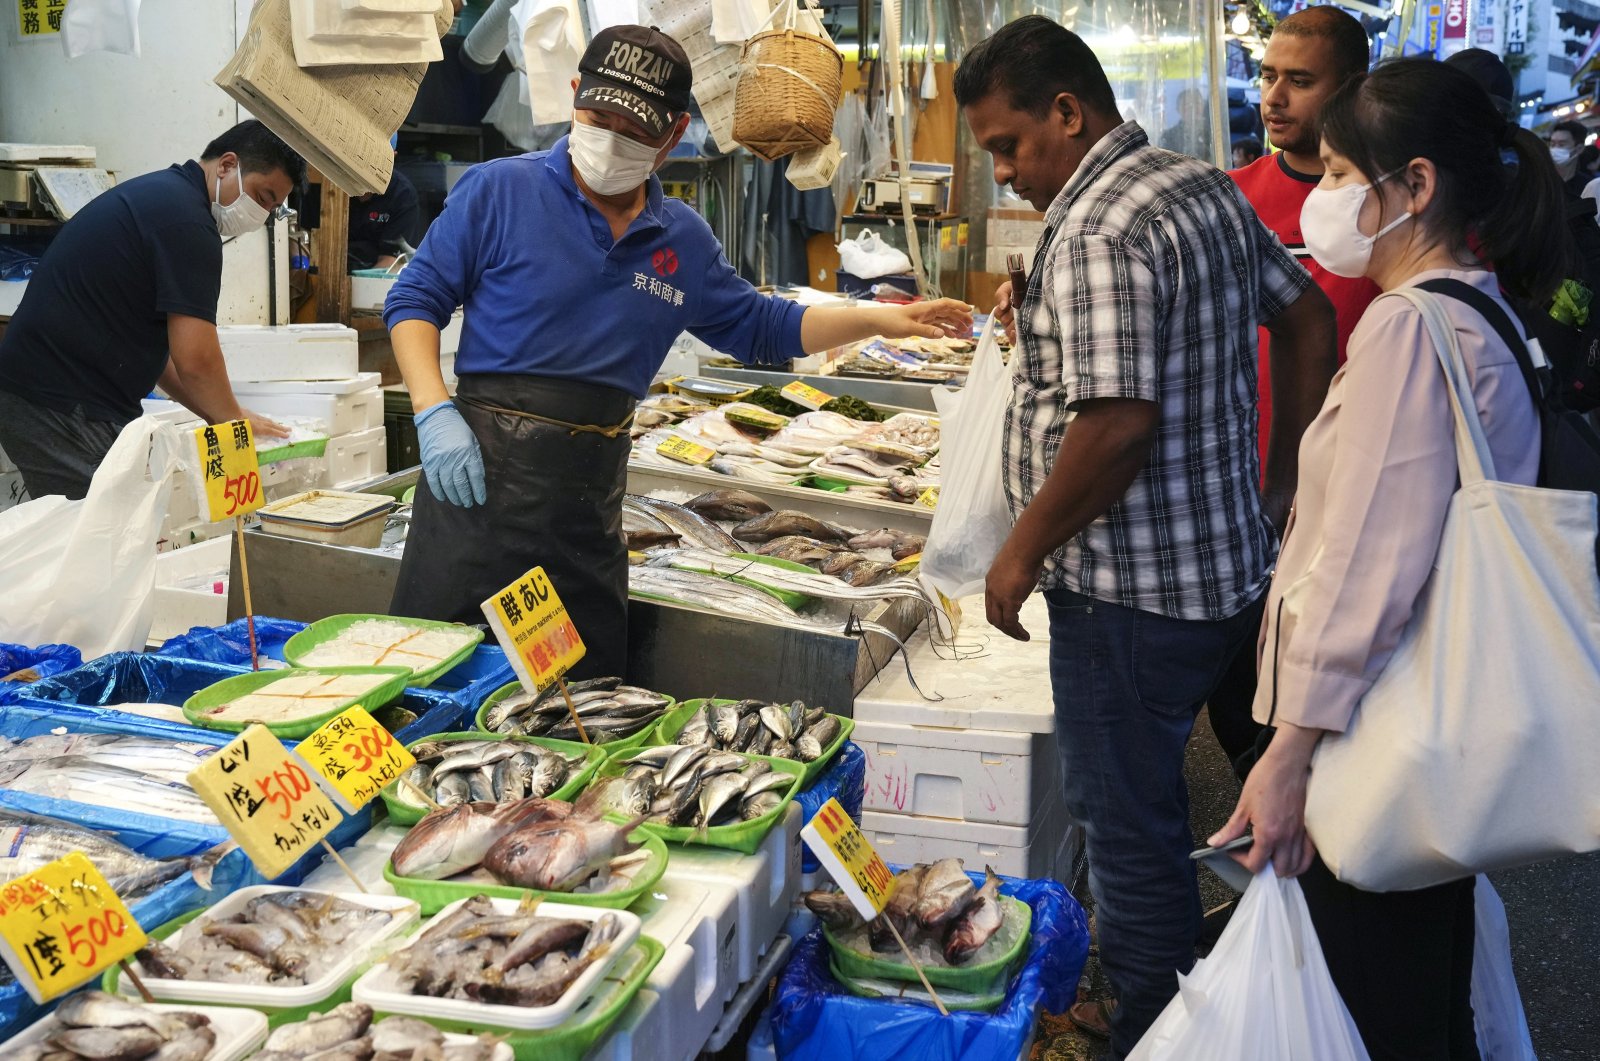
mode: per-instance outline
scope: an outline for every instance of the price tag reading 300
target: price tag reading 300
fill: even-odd
[[[75,852],[7,883],[0,891],[0,952],[34,1001],[45,1002],[92,979],[107,968],[133,954],[147,943],[145,933],[93,863],[82,852]]]
[[[252,429],[248,420],[236,420],[220,425],[207,426],[193,431],[199,457],[207,521],[216,522],[254,512],[265,503]]]
[[[266,727],[255,723],[188,775],[189,784],[210,808],[268,881],[280,875],[337,826],[343,817],[301,764]]]
[[[536,692],[543,689],[562,676],[585,655],[585,648],[565,608],[542,568],[535,567],[515,582],[482,603],[481,608],[525,689]]]
[[[800,832],[803,839],[864,920],[873,920],[883,909],[893,892],[893,877],[886,865],[836,798],[829,798]]]
[[[377,796],[380,791],[416,763],[413,755],[363,708],[357,705],[341,713],[301,741],[295,752],[327,783],[323,786],[346,813],[353,813]]]

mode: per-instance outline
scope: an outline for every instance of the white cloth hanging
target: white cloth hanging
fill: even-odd
[[[528,84],[529,103],[535,125],[552,124],[568,120],[572,112],[573,93],[571,82],[578,74],[578,64],[586,46],[581,15],[575,0],[521,0],[512,14],[518,26]]]
[[[62,19],[61,38],[66,55],[71,59],[98,50],[137,56],[141,54],[138,18],[141,0],[74,0],[66,8]]]

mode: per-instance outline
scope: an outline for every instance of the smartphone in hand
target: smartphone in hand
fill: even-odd
[[[1253,874],[1241,864],[1231,857],[1230,853],[1248,849],[1253,844],[1253,835],[1247,834],[1227,843],[1214,847],[1204,847],[1192,852],[1190,858],[1205,865],[1233,889],[1241,893],[1245,891],[1253,879]]]

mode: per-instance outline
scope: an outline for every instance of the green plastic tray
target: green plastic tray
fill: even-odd
[[[809,787],[829,764],[853,733],[856,724],[854,719],[838,715],[832,715],[841,725],[840,735],[824,749],[822,755],[811,763],[803,763],[793,759],[804,770],[801,789]],[[707,701],[703,698],[685,702],[663,716],[656,728],[654,744],[674,744],[677,736],[696,712],[702,710]],[[717,699],[715,703],[733,703],[738,702],[730,699]]]
[[[670,843],[689,844],[735,850],[747,855],[754,855],[760,848],[770,830],[785,814],[790,803],[803,785],[803,773],[800,764],[784,759],[738,753],[751,760],[764,761],[772,770],[793,775],[796,780],[784,791],[782,802],[771,811],[752,821],[712,827],[702,832],[694,827],[682,827],[645,823],[639,828]],[[591,780],[592,784],[602,779],[621,775],[627,770],[620,760],[627,757],[627,751],[612,753]]]
[[[600,748],[575,742],[515,735],[496,735],[475,731],[442,733],[422,738],[407,745],[408,750],[423,742],[441,741],[450,742],[495,740],[530,745],[555,751],[569,756],[583,754],[587,760],[580,772],[546,798],[568,800],[585,786],[592,775],[606,757],[606,752]],[[411,825],[421,820],[428,808],[423,805],[410,802],[400,792],[402,787],[399,782],[394,782],[381,791],[387,809],[389,820],[400,825]]]
[[[508,696],[523,690],[519,682],[511,682],[492,693],[480,707],[475,717],[475,728],[482,733],[492,733],[484,721],[489,710]],[[655,732],[660,720],[656,724],[644,726],[638,733],[622,739],[597,745],[609,754],[620,750],[635,749],[642,746]],[[667,706],[663,713],[663,719],[677,707],[676,702],[669,697]]]
[[[530,895],[562,903],[624,910],[657,884],[664,873],[669,859],[668,849],[661,837],[648,833],[642,826],[628,837],[650,852],[651,858],[631,887],[611,892],[593,894],[552,892],[496,884],[488,880],[425,880],[403,877],[394,873],[392,862],[385,864],[383,875],[398,895],[420,902],[424,918],[435,914],[454,901],[480,894],[515,899]]]
[[[427,1021],[443,1031],[473,1035],[487,1034],[503,1040],[511,1046],[517,1061],[581,1061],[608,1031],[631,1001],[664,954],[665,946],[649,936],[640,935],[627,953],[613,965],[608,975],[581,1005],[573,1018],[561,1027],[539,1032],[511,1032],[499,1027],[429,1017]],[[374,1014],[374,1021],[390,1014],[380,1011]]]
[[[797,610],[811,601],[811,597],[796,591],[779,590],[762,584],[758,581],[741,576],[727,576],[728,580],[764,591],[776,597],[791,608]],[[777,557],[772,557],[750,552],[734,552],[730,556],[768,565],[782,570],[812,574],[816,573],[813,569],[797,562]]]
[[[340,614],[318,620],[290,638],[284,645],[284,657],[292,666],[303,666],[300,659],[317,646],[338,636],[355,623],[368,620],[399,622],[416,627],[470,632],[472,638],[467,645],[432,668],[419,672],[408,668],[410,687],[425,688],[470,656],[485,636],[482,630],[447,622],[372,614]]]
[[[372,713],[403,694],[412,673],[404,667],[326,667],[322,668],[298,668],[253,672],[222,680],[197,692],[185,702],[182,709],[185,716],[193,725],[228,732],[241,732],[251,723],[247,721],[228,721],[208,718],[205,713],[239,696],[252,692],[292,674],[312,672],[323,674],[386,674],[391,678],[362,696],[337,705],[318,715],[296,721],[264,724],[274,735],[295,739],[306,737],[343,710],[358,704]]]
[[[847,992],[858,997],[922,1004],[933,1006],[933,1002],[919,983],[873,979],[857,980],[844,974],[830,956],[829,972]],[[945,988],[939,991],[940,999],[949,1011],[961,1010],[983,1012],[992,1012],[1002,1006],[1008,996],[1004,993],[973,994]]]
[[[928,965],[922,968],[929,982],[938,987],[947,987],[974,995],[1003,994],[1016,967],[1025,952],[1030,936],[1032,911],[1028,904],[1003,894],[1000,898],[1006,905],[1006,918],[1021,918],[1024,929],[1008,952],[980,964],[960,967]],[[830,948],[832,965],[847,978],[855,978],[920,982],[915,969],[903,962],[865,955],[843,944],[825,923],[824,936]]]
[[[292,459],[308,457],[324,457],[328,440],[325,436],[282,445],[258,451],[258,464],[264,465]]]

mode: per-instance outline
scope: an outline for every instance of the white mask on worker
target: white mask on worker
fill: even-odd
[[[244,235],[261,227],[269,218],[269,211],[245,193],[242,178],[242,169],[236,168],[235,172],[238,183],[238,194],[233,202],[225,206],[220,203],[222,176],[217,177],[215,200],[211,203],[211,212],[222,238],[232,238]]]
[[[577,172],[589,189],[600,195],[618,195],[638,188],[654,171],[660,149],[607,129],[574,120],[569,140],[569,153]]]

